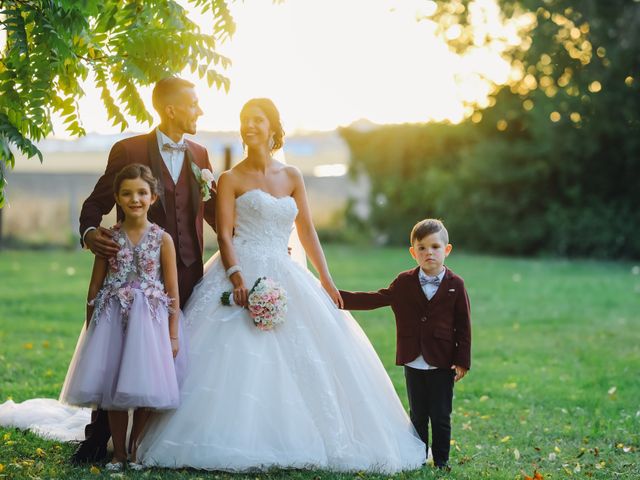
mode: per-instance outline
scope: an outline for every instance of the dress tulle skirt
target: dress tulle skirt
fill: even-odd
[[[177,410],[161,414],[149,428],[138,451],[139,457],[148,465],[231,471],[247,471],[274,468],[313,468],[343,471],[365,470],[388,473],[421,467],[425,460],[425,445],[417,436],[385,370],[367,337],[349,313],[337,310],[314,276],[291,260],[287,254],[262,253],[250,246],[235,245],[245,280],[249,286],[260,276],[267,276],[279,282],[287,291],[288,307],[286,321],[271,331],[258,330],[244,309],[220,305],[220,294],[231,288],[217,255],[207,264],[207,272],[192,295],[184,313],[191,330],[189,352],[190,368],[182,389],[182,404]]]
[[[123,328],[121,306],[115,297],[111,298],[98,316],[93,318],[88,329],[82,330],[60,397],[61,401],[71,405],[112,410],[125,410],[130,408],[145,407],[162,410],[176,408],[180,402],[179,382],[185,377],[187,357],[184,342],[175,361],[172,355],[168,329],[168,314],[165,306],[159,303],[152,312],[148,301],[141,291],[137,291],[131,306],[126,327]],[[185,337],[181,330],[180,338]]]

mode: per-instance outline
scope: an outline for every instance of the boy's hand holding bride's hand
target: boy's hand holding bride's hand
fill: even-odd
[[[339,292],[332,279],[322,279],[321,283],[323,287],[330,297],[334,303],[338,308],[343,309],[344,307],[344,303],[342,298]]]
[[[234,304],[243,307],[248,307],[248,290],[245,286],[243,278],[240,272],[237,272],[230,276],[230,279],[233,285],[233,298]]]
[[[466,374],[468,370],[468,369],[465,368],[460,366],[454,365],[450,368],[455,371],[456,374],[454,380],[456,382],[462,379]]]

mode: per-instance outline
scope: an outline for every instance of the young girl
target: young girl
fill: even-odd
[[[178,385],[182,360],[176,357],[179,350],[179,304],[175,248],[171,236],[147,219],[147,212],[157,198],[157,183],[149,168],[139,164],[132,164],[122,169],[115,178],[114,189],[116,202],[124,213],[124,220],[113,227],[113,238],[120,246],[119,254],[108,259],[96,256],[88,292],[86,324],[70,365],[60,399],[71,405],[97,407],[107,410],[114,448],[113,458],[106,468],[113,471],[121,470],[127,458],[125,446],[128,420],[128,409],[135,409],[130,440],[131,460],[135,463],[137,443],[152,409],[162,410],[177,408],[180,398]]]

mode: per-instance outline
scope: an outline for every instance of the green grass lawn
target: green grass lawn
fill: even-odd
[[[465,255],[454,250],[449,266],[465,278],[472,305],[473,339],[472,371],[455,388],[452,451],[453,471],[445,477],[456,479],[518,479],[537,471],[546,478],[640,479],[640,268],[631,263],[549,260],[528,260]],[[0,402],[10,398],[18,402],[33,397],[57,397],[82,323],[91,259],[89,253],[0,251]],[[73,445],[43,440],[28,432],[0,428],[0,478],[110,478],[108,473],[67,464]],[[369,249],[329,245],[325,250],[337,285],[345,289],[376,289],[387,285],[399,271],[412,267],[412,261],[405,249]],[[401,368],[394,366],[394,326],[390,309],[355,313],[383,361],[405,405],[407,400]],[[126,472],[122,478],[304,479],[388,478],[374,475],[337,474],[325,472],[281,471],[247,475],[154,469],[140,473]],[[442,476],[428,468],[395,476],[400,479],[436,478]]]

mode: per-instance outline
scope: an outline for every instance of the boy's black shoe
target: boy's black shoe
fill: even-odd
[[[82,441],[70,459],[71,463],[76,465],[88,463],[100,462],[107,457],[107,451],[106,446],[97,446],[86,441]]]

